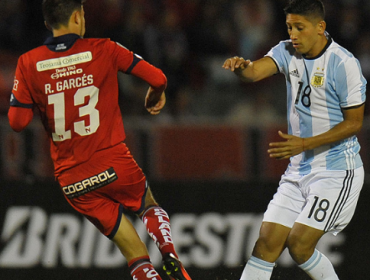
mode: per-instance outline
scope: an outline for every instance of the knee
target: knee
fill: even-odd
[[[275,251],[276,247],[278,247],[277,243],[273,241],[273,239],[262,236],[260,236],[257,241],[256,243],[256,247],[264,251],[271,252]]]
[[[288,249],[289,253],[295,262],[299,264],[302,264],[308,260],[313,253],[315,248],[310,245],[310,242],[307,242],[300,237],[301,236],[293,235],[289,235],[286,242],[286,246]]]
[[[284,242],[283,242],[279,239],[269,236],[260,235],[255,245],[253,255],[272,262],[276,260],[284,249],[285,247]],[[264,258],[268,256],[271,256],[267,259]]]

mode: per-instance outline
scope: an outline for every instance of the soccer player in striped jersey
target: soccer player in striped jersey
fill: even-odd
[[[137,214],[143,221],[149,234],[157,245],[163,257],[164,267],[170,279],[190,280],[189,276],[179,260],[173,243],[169,218],[165,210],[160,207],[154,199],[144,174],[133,158],[125,144],[125,133],[118,101],[118,86],[117,75],[118,71],[133,75],[145,81],[150,85],[145,100],[145,107],[151,115],[159,114],[165,103],[166,77],[161,70],[151,65],[140,57],[119,44],[108,39],[83,39],[85,27],[83,0],[44,0],[42,6],[46,25],[53,33],[53,37],[46,40],[45,44],[22,55],[18,62],[8,115],[11,127],[16,131],[21,131],[29,124],[33,117],[33,108],[37,108],[50,139],[51,155],[54,163],[55,175],[68,202],[116,244],[127,260],[133,280],[160,280],[161,278],[151,263],[146,246],[140,239],[134,227],[122,212],[124,208]]]
[[[279,43],[264,57],[253,62],[239,57],[233,57],[226,60],[223,67],[232,71],[246,82],[255,82],[279,73],[285,74],[287,89],[288,133],[278,132],[283,141],[270,143],[268,151],[270,157],[277,159],[290,159],[290,163],[280,181],[278,190],[270,202],[264,215],[259,237],[241,276],[242,280],[261,279],[270,279],[276,261],[286,247],[294,261],[313,279],[339,279],[329,259],[316,249],[317,243],[325,233],[337,234],[345,228],[353,216],[364,179],[364,168],[359,154],[360,146],[355,134],[360,131],[363,121],[366,84],[358,60],[347,50],[336,43],[326,31],[325,12],[323,3],[319,0],[291,0],[285,10],[287,27],[290,39]]]

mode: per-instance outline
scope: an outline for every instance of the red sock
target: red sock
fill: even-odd
[[[149,256],[141,256],[143,257],[136,258],[130,261],[128,264],[132,278],[135,280],[146,280],[150,279],[151,280],[162,280],[162,279],[154,268],[150,261]]]
[[[178,258],[177,254],[176,254],[172,238],[170,226],[170,222],[169,217],[165,210],[158,206],[154,206],[156,207],[151,207],[146,210],[142,217],[142,221],[143,221],[146,227],[148,233],[154,241],[159,249],[163,257],[166,253],[172,253]]]

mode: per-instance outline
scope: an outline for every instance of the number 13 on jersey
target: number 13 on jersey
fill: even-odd
[[[85,121],[80,121],[74,122],[74,132],[82,136],[90,135],[96,132],[100,124],[99,112],[96,108],[99,98],[99,89],[93,85],[88,87],[78,89],[74,95],[74,106],[79,106],[85,104],[85,97],[89,97],[89,101],[88,104],[79,108],[79,117],[88,116],[90,121],[87,127]],[[72,135],[71,130],[66,130],[66,125],[65,116],[66,112],[65,103],[65,96],[64,92],[60,92],[52,95],[48,95],[48,104],[54,106],[54,116],[55,130],[52,134],[53,141],[64,141],[68,139],[71,139]]]

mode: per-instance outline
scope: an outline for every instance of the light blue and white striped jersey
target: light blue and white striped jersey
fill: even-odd
[[[350,52],[333,41],[327,33],[328,43],[323,51],[317,57],[310,59],[305,58],[294,49],[291,40],[283,41],[276,46],[266,55],[274,60],[280,72],[285,75],[287,87],[287,105],[288,133],[300,137],[310,137],[324,133],[343,121],[342,108],[348,108],[361,105],[365,102],[366,81],[362,74],[359,62]],[[337,170],[344,170],[353,169],[363,165],[359,153],[360,147],[356,135],[333,144],[319,147],[313,150],[306,151],[291,158],[287,171],[304,175],[310,173],[312,169]]]

